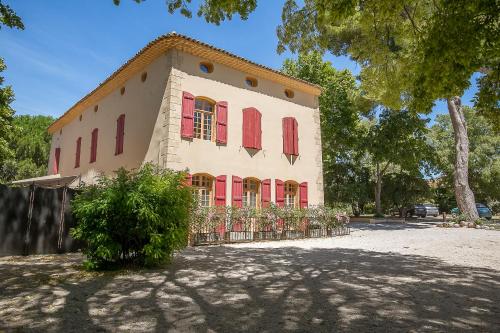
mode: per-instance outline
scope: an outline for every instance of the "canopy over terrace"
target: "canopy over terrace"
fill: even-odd
[[[70,186],[77,178],[79,179],[80,177],[75,175],[71,176],[66,176],[62,177],[59,173],[54,175],[51,175],[26,179],[14,181],[10,183],[10,185],[27,186],[35,185],[35,186],[47,188],[54,188]]]

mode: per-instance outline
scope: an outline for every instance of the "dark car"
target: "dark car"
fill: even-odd
[[[416,216],[421,217],[432,216],[437,217],[439,214],[439,209],[436,205],[430,204],[416,204],[412,206],[410,206],[407,210],[406,215],[407,217]]]
[[[492,212],[487,205],[480,203],[476,203],[476,207],[478,214],[480,218],[484,218],[490,220],[492,217]],[[450,212],[454,215],[459,215],[460,213],[459,209],[457,208],[453,208]]]

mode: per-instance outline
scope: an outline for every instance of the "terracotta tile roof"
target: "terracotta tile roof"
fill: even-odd
[[[317,96],[321,93],[321,88],[304,80],[298,79],[266,66],[261,65],[244,58],[192,38],[173,32],[157,38],[149,43],[92,91],[76,103],[52,124],[48,128],[49,133],[54,133],[68,123],[86,109],[113,91],[119,86],[125,83],[130,77],[138,72],[156,59],[170,49],[174,48],[248,73],[263,78],[282,84],[286,87],[299,90]]]

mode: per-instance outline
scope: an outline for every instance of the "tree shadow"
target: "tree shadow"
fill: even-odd
[[[187,248],[165,269],[98,274],[81,273],[76,267],[82,257],[76,255],[54,256],[51,261],[24,260],[0,260],[0,329],[78,332],[130,330],[139,331],[212,331],[231,332],[248,331],[257,332],[300,331],[304,332],[361,331],[379,332],[396,331],[500,332],[500,270],[451,265],[437,259],[423,256],[380,253],[356,249],[308,249],[288,247],[270,249],[221,246]],[[63,263],[61,259],[70,257],[70,262]]]

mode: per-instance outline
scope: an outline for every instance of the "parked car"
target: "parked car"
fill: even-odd
[[[484,204],[480,203],[476,203],[476,207],[478,214],[480,218],[485,218],[489,220],[492,218],[492,212],[488,206]],[[456,207],[451,210],[451,214],[455,215],[459,215],[460,213],[459,209]]]
[[[407,217],[416,216],[421,217],[432,216],[437,217],[439,214],[439,209],[436,205],[430,204],[415,204],[415,205],[408,207],[406,214]]]

